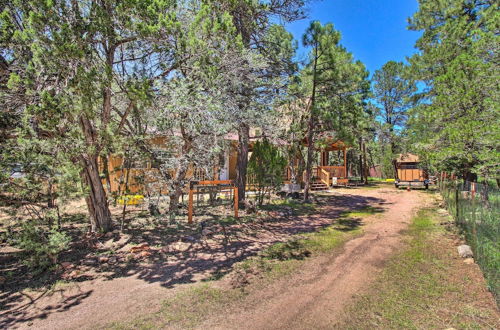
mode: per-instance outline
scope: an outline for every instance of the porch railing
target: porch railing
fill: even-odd
[[[322,168],[320,168],[320,175],[319,175],[321,182],[322,182],[328,187],[330,187],[330,173],[324,169]]]
[[[346,172],[344,167],[342,166],[321,166],[320,168],[330,173],[330,177],[345,178],[347,177],[345,172]]]

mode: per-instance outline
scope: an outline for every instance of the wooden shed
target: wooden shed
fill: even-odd
[[[427,171],[420,166],[420,161],[418,156],[410,153],[400,154],[396,160],[397,177],[395,183],[396,187],[403,185],[424,185],[427,189],[429,183]]]

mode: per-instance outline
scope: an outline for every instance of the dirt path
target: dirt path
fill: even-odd
[[[311,260],[303,271],[280,283],[276,283],[271,289],[253,295],[250,300],[254,302],[253,306],[246,306],[245,310],[235,312],[229,315],[222,315],[203,324],[200,328],[231,329],[311,329],[332,328],[337,322],[342,309],[350,302],[352,297],[363,290],[375,277],[391,254],[401,245],[402,233],[408,226],[415,211],[423,205],[427,199],[423,193],[414,191],[410,192],[398,191],[391,189],[383,189],[374,191],[364,191],[363,195],[380,197],[384,195],[386,212],[368,217],[362,220],[367,224],[364,229],[365,235],[347,242],[341,255],[328,255]]]
[[[347,243],[340,255],[330,255],[313,258],[307,262],[307,267],[285,281],[278,281],[268,289],[250,294],[254,302],[249,308],[208,320],[201,328],[229,328],[250,329],[330,327],[347,301],[369,283],[384,262],[400,244],[402,231],[406,229],[414,212],[426,199],[423,193],[416,191],[398,191],[389,186],[376,189],[337,189],[332,203],[323,206],[322,214],[301,217],[281,223],[270,223],[261,234],[260,240],[268,245],[294,233],[317,229],[336,219],[341,212],[371,206],[383,208],[384,212],[363,219],[364,235]],[[114,321],[124,321],[157,311],[163,300],[175,294],[178,289],[199,281],[207,272],[209,266],[217,266],[228,251],[207,251],[201,246],[188,259],[145,265],[141,272],[107,280],[100,279],[73,284],[55,291],[52,295],[35,293],[26,295],[0,315],[0,323],[7,328],[65,329],[88,328],[99,328]],[[251,240],[239,240],[234,247],[234,262],[245,256],[240,252],[255,249]],[[178,278],[178,282],[172,282],[173,278]]]

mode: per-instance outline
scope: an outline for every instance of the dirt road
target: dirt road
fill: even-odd
[[[268,288],[251,293],[245,303],[224,314],[208,319],[200,328],[237,329],[284,329],[325,328],[334,325],[345,305],[373,279],[384,263],[401,244],[402,233],[407,227],[415,211],[427,200],[424,193],[416,191],[408,192],[386,186],[375,189],[371,188],[344,189],[334,190],[335,201],[323,206],[321,214],[297,218],[282,225],[291,226],[288,231],[272,222],[265,232],[272,231],[283,236],[324,226],[336,219],[341,212],[371,206],[384,209],[381,213],[362,218],[364,234],[348,242],[341,251],[328,255],[311,258],[299,272],[283,280],[278,280]],[[53,292],[51,296],[34,294],[27,298],[23,297],[9,309],[0,314],[0,323],[9,328],[64,329],[77,328],[101,328],[114,321],[127,321],[157,311],[163,300],[175,294],[178,288],[196,283],[199,279],[196,275],[197,259],[208,253],[200,246],[200,255],[193,257],[192,264],[186,261],[181,265],[166,263],[150,265],[141,272],[107,280],[86,281]],[[193,273],[175,285],[167,285],[171,279],[170,268]],[[264,237],[270,245],[279,236]],[[241,246],[234,246],[235,256],[243,250]]]
[[[348,242],[340,255],[327,255],[311,260],[303,270],[285,281],[279,282],[264,292],[258,292],[248,299],[253,303],[243,309],[234,311],[228,315],[221,315],[204,323],[200,328],[229,329],[317,329],[334,327],[341,316],[343,308],[374,279],[376,274],[381,270],[385,262],[401,245],[402,236],[416,210],[424,205],[427,199],[424,193],[415,191],[409,192],[389,189],[359,191],[365,196],[381,198],[385,201],[383,205],[385,212],[362,219],[367,224],[364,230],[365,234]]]

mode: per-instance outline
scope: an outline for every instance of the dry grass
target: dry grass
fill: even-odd
[[[257,256],[249,258],[233,266],[233,270],[222,280],[226,283],[220,283],[225,274],[214,277],[211,282],[195,285],[185,289],[170,299],[164,301],[161,309],[156,313],[144,316],[128,322],[112,323],[110,329],[152,329],[168,327],[179,328],[192,328],[198,325],[208,316],[231,307],[245,298],[250,291],[261,289],[275,280],[279,280],[291,274],[303,265],[307,257],[324,253],[334,253],[341,250],[341,246],[346,242],[362,233],[362,229],[356,226],[352,226],[350,214],[346,213],[343,217],[330,226],[318,232],[298,235],[288,242],[275,244],[265,249]],[[372,209],[355,213],[372,214]],[[248,290],[243,289],[251,283],[252,288]],[[227,287],[227,283],[231,284]]]
[[[400,253],[393,257],[384,271],[368,292],[359,296],[354,304],[348,308],[344,320],[338,328],[359,329],[445,329],[449,328],[464,329],[494,329],[500,327],[498,310],[490,293],[486,292],[484,280],[478,266],[466,264],[456,255],[456,248],[451,234],[445,231],[439,222],[449,220],[438,216],[435,209],[426,209],[419,212],[409,230],[406,248]]]

